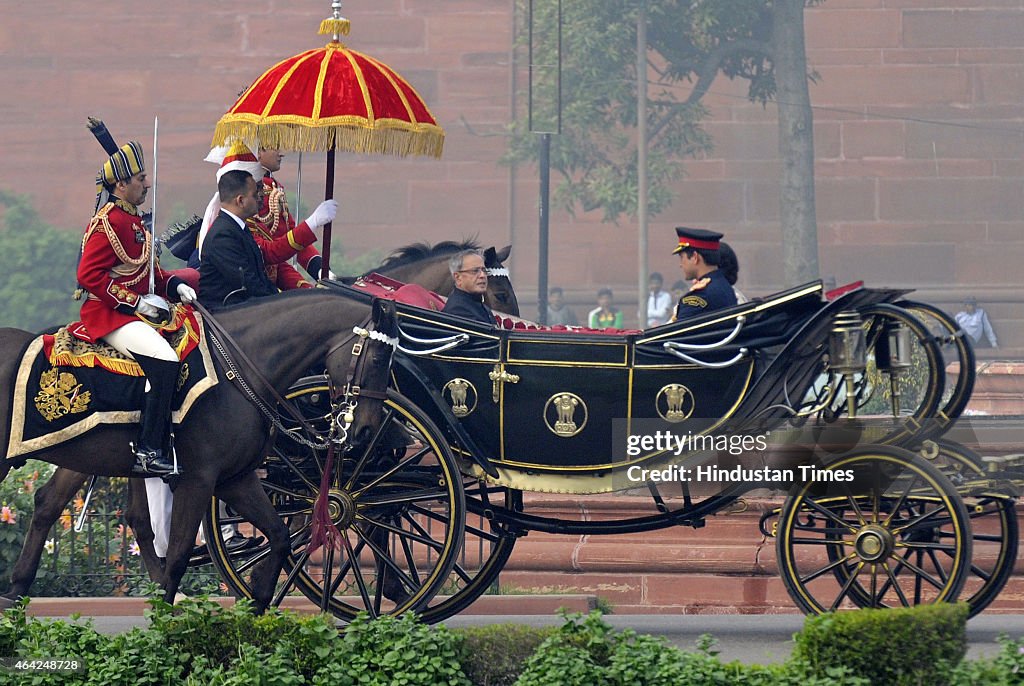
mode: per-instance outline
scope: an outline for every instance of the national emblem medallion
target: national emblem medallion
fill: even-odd
[[[695,399],[693,393],[685,386],[681,384],[670,384],[661,388],[656,396],[655,405],[658,413],[664,420],[674,423],[683,421],[691,416],[695,407]]]
[[[446,383],[442,390],[442,395],[450,402],[453,414],[459,418],[466,417],[476,409],[478,395],[474,385],[464,378],[455,378]]]
[[[588,410],[586,404],[580,396],[567,392],[562,392],[549,397],[544,409],[544,421],[548,428],[558,436],[566,438],[574,436],[581,432],[586,425],[588,418]],[[578,424],[576,420],[577,412],[582,409],[582,416]]]

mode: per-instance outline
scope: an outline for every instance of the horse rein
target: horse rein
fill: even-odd
[[[192,306],[203,316],[204,323],[209,327],[210,339],[223,360],[227,369],[226,378],[235,383],[250,400],[271,423],[274,428],[288,434],[308,447],[316,449],[326,449],[330,444],[330,440],[323,439],[318,431],[282,396],[231,336],[208,310],[196,301]],[[255,391],[251,389],[229,353],[229,347],[245,367],[248,374],[266,388],[279,406],[284,408],[291,418],[299,424],[307,436],[314,437],[318,442],[294,434],[281,424],[279,417],[270,408],[265,400]],[[361,340],[357,340],[353,347],[354,351],[346,387],[350,387],[356,370],[354,362],[359,358],[355,350],[357,345],[361,354]],[[359,335],[355,332],[328,350],[327,356]],[[360,389],[361,393],[370,398],[373,391]],[[346,414],[345,420],[350,424],[352,420],[347,417],[354,407],[354,403]],[[335,413],[334,403],[335,399],[332,395],[332,418]],[[368,324],[371,320],[367,318],[362,324]],[[332,421],[332,427],[336,422]]]

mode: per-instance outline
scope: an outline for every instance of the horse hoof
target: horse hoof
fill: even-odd
[[[17,602],[17,598],[11,598],[0,596],[0,614],[13,607]]]

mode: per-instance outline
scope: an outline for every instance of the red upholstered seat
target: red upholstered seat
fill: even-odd
[[[199,289],[200,274],[198,270],[186,267],[181,269],[166,271],[168,273],[181,279],[197,292]]]

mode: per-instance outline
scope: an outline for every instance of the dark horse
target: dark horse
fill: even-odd
[[[266,453],[271,422],[238,386],[225,378],[224,361],[214,352],[221,381],[198,400],[175,433],[175,445],[183,472],[175,489],[170,542],[161,581],[166,601],[172,601],[185,571],[200,522],[214,494],[266,534],[271,551],[253,577],[255,610],[266,609],[285,558],[290,552],[289,531],[272,506],[255,471]],[[333,291],[317,289],[263,299],[218,313],[216,320],[280,395],[313,364],[325,365],[335,386],[349,377],[353,342],[364,340],[360,364],[354,368],[358,385],[373,392],[360,397],[349,433],[351,446],[368,441],[379,421],[389,373],[392,349],[385,343],[358,336],[353,329],[357,325],[365,327],[374,314],[375,327],[394,327],[394,303],[377,301],[371,306]],[[84,474],[127,476],[134,458],[128,446],[138,429],[131,425],[101,425],[88,433],[31,455],[70,472],[68,476],[80,484]],[[68,498],[52,497],[61,480],[54,478],[35,494],[36,508],[22,554],[14,568],[6,602],[26,594],[35,576],[45,538]],[[0,417],[10,418],[12,394],[20,353],[36,334],[14,329],[0,329]],[[273,409],[274,403],[235,353],[233,357],[248,385]],[[6,454],[10,431],[6,428],[0,446],[0,454]],[[0,463],[0,482],[13,467],[8,461]]]
[[[445,241],[432,246],[424,243],[411,244],[394,251],[381,266],[371,270],[408,283],[414,283],[446,296],[455,288],[448,265],[450,257],[463,250],[478,250],[483,253],[486,267],[489,271],[488,286],[485,299],[493,311],[519,316],[518,303],[504,264],[510,255],[511,245],[498,250],[493,247],[484,249],[474,241],[466,240],[461,242]],[[7,594],[11,599],[26,592],[34,577],[47,533],[73,496],[90,476],[87,470],[61,466],[36,494],[36,507],[30,531],[12,575],[12,586]],[[128,487],[129,501],[125,510],[126,522],[134,532],[144,564],[152,580],[158,582],[162,579],[164,563],[155,553],[152,543],[154,536],[151,526],[145,489],[140,489],[133,479]],[[5,601],[0,596],[0,610]]]
[[[392,253],[379,268],[371,270],[406,283],[414,283],[447,297],[455,287],[447,262],[452,256],[465,250],[476,250],[482,253],[488,273],[488,286],[484,300],[493,311],[516,316],[520,315],[518,303],[507,272],[503,265],[510,255],[511,245],[498,250],[493,247],[483,249],[474,241],[453,242],[445,241],[432,246],[425,243],[412,244],[401,248]]]

